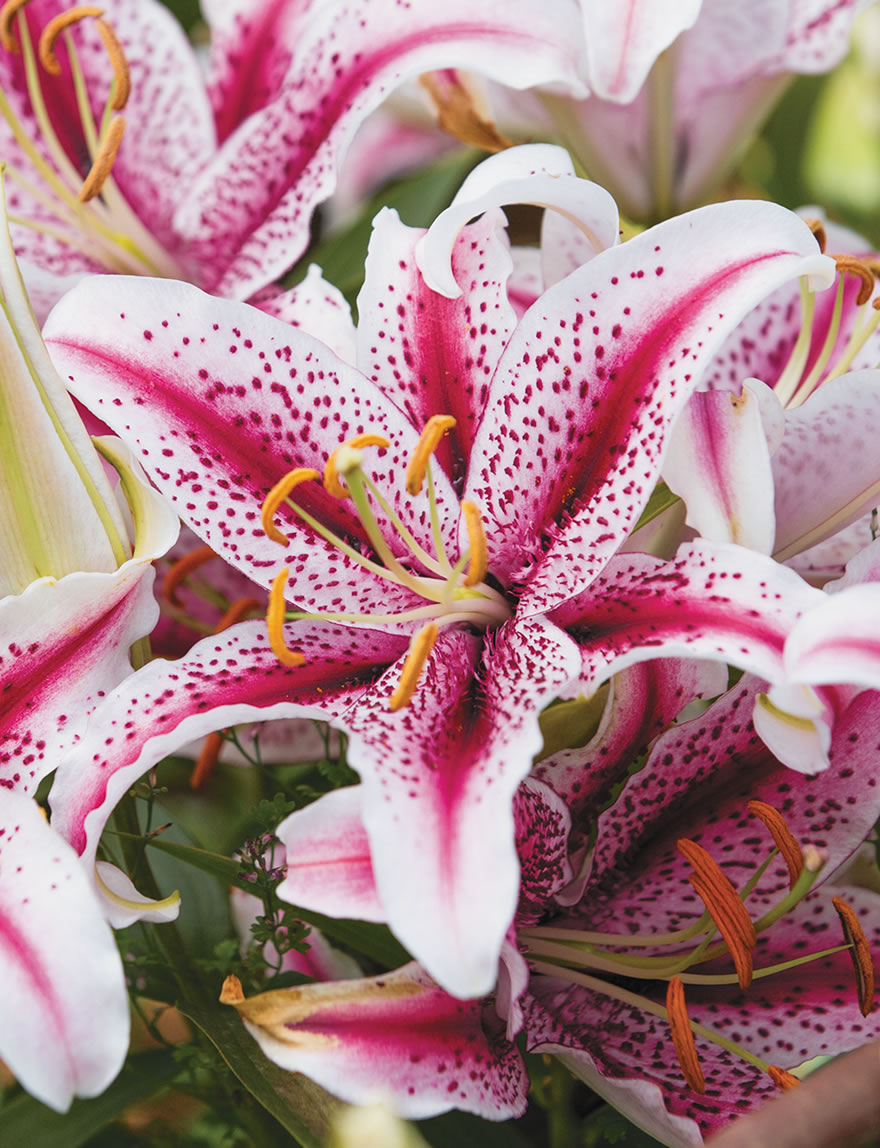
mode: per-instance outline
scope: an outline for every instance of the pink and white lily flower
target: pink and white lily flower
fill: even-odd
[[[442,7],[398,4],[395,0],[332,0],[325,2],[215,0],[202,6],[212,34],[208,81],[176,20],[158,0],[108,0],[98,18],[80,8],[68,19],[65,0],[7,0],[0,13],[0,156],[9,166],[15,244],[41,315],[82,273],[113,271],[184,278],[223,295],[246,298],[287,271],[308,244],[311,214],[334,190],[339,163],[357,127],[405,77],[445,66],[469,68],[519,86],[550,83],[577,92],[578,14],[567,0],[550,0],[538,9],[528,0],[493,0],[479,6],[456,0]]]
[[[377,218],[359,310],[356,369],[335,356],[326,346],[254,309],[169,281],[98,279],[61,301],[45,327],[55,361],[77,396],[126,439],[192,530],[270,594],[269,626],[245,622],[197,645],[179,662],[150,665],[110,696],[89,725],[89,779],[62,764],[52,798],[57,822],[79,852],[93,853],[108,809],[135,778],[181,743],[234,723],[279,717],[320,717],[349,731],[349,759],[364,781],[364,815],[383,904],[395,933],[444,987],[464,998],[489,990],[516,902],[517,866],[510,801],[542,743],[537,715],[556,697],[594,691],[617,667],[670,652],[730,661],[778,681],[783,640],[798,616],[822,597],[791,571],[743,548],[696,543],[667,564],[645,555],[615,556],[656,485],[669,427],[719,346],[754,301],[791,277],[830,271],[807,227],[793,215],[763,202],[714,205],[603,252],[546,292],[518,323],[504,291],[511,259],[497,208],[462,230],[451,255],[459,296],[451,300],[428,289],[416,265],[415,248],[424,235],[385,211]]]
[[[624,705],[609,703],[604,728],[583,749],[565,751],[542,762],[515,795],[516,838],[521,870],[519,905],[502,954],[496,991],[486,1001],[454,1001],[412,965],[380,977],[263,993],[248,999],[230,983],[220,999],[235,1006],[265,1054],[289,1070],[306,1072],[345,1100],[364,1104],[388,1089],[400,1114],[426,1117],[456,1106],[496,1120],[522,1114],[527,1081],[510,1038],[524,1028],[528,1051],[554,1054],[603,1097],[667,1146],[691,1148],[783,1087],[797,1084],[789,1071],[812,1057],[846,1052],[878,1033],[868,943],[880,941],[880,897],[845,883],[839,868],[858,850],[880,812],[871,761],[880,727],[880,695],[863,693],[836,729],[830,770],[814,778],[793,774],[772,757],[747,718],[762,682],[748,676],[698,717],[655,735],[675,714],[650,691],[636,710],[638,690],[660,682],[687,703],[700,679],[698,666],[662,660],[635,668]],[[334,792],[284,821],[278,831],[287,851],[288,871],[279,895],[333,915],[383,920],[363,819],[364,786]],[[654,737],[646,765],[632,777],[630,767]],[[580,846],[596,834],[585,873]],[[467,1032],[479,1014],[484,1021],[478,1042]],[[737,927],[731,927],[724,910],[733,903]],[[607,795],[626,781],[610,807]]]

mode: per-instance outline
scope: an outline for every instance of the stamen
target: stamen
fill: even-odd
[[[244,597],[233,602],[214,627],[213,633],[218,634],[224,631],[242,619],[249,613],[254,611],[261,612],[262,608],[261,603],[253,597]]]
[[[101,142],[90,169],[78,193],[78,199],[85,204],[97,196],[111,173],[125,129],[125,119],[117,115],[110,122]]]
[[[873,293],[875,281],[873,271],[863,261],[851,255],[845,254],[837,254],[833,256],[838,271],[841,275],[850,274],[859,278],[861,282],[856,301],[859,307],[867,303]]]
[[[177,596],[177,590],[190,574],[217,556],[209,545],[204,545],[176,560],[167,573],[163,581],[162,592],[167,601],[178,608],[183,604]]]
[[[26,6],[29,0],[7,0],[0,11],[0,42],[7,51],[14,54],[19,50],[12,34],[12,24],[19,11]]]
[[[96,6],[79,5],[58,14],[45,25],[41,33],[38,46],[38,56],[45,70],[52,75],[59,75],[61,70],[55,51],[55,45],[58,38],[65,29],[87,18],[96,19],[103,16],[104,10]]]
[[[339,463],[340,453],[344,459],[344,451],[360,450],[368,446],[374,446],[385,449],[391,444],[388,439],[376,434],[365,433],[356,436],[337,447],[330,455],[325,466],[323,482],[327,492],[339,499],[349,498],[349,490],[339,482]]]
[[[318,471],[313,469],[300,467],[290,471],[275,484],[264,500],[261,513],[261,519],[264,532],[270,540],[285,547],[289,545],[289,537],[275,527],[273,519],[276,512],[294,488],[304,482],[321,479]]]
[[[469,540],[470,559],[467,573],[463,584],[468,587],[477,585],[485,579],[488,571],[488,548],[486,536],[479,508],[472,502],[465,500],[460,503],[464,517]]]
[[[748,810],[762,822],[773,838],[774,842],[788,869],[790,888],[794,886],[803,869],[804,864],[803,855],[799,844],[788,828],[784,818],[774,807],[761,801],[751,799],[747,806]]]
[[[827,240],[826,231],[824,225],[821,220],[811,218],[804,220],[816,239],[821,253],[825,254]]]
[[[288,573],[286,566],[275,577],[272,584],[266,618],[270,646],[278,659],[284,666],[297,667],[305,664],[305,658],[300,652],[292,650],[286,644],[283,633],[286,605],[284,594]]]
[[[774,1065],[769,1065],[767,1069],[767,1073],[777,1088],[783,1091],[787,1091],[799,1086],[802,1082],[791,1073]]]
[[[195,791],[202,789],[212,777],[216,769],[224,739],[219,732],[213,732],[205,737],[202,747],[190,778],[190,788]]]
[[[424,481],[429,460],[445,434],[456,425],[455,417],[447,415],[433,415],[426,424],[414,449],[409,462],[406,477],[406,488],[409,494],[414,496],[420,492]]]
[[[400,682],[389,700],[389,709],[396,711],[406,706],[412,698],[425,664],[436,642],[438,635],[438,626],[431,621],[413,636],[411,641],[401,674]]]
[[[129,65],[123,49],[113,27],[104,17],[97,19],[96,24],[113,68],[114,76],[114,88],[111,106],[114,110],[119,111],[123,110],[128,100],[131,87]]]
[[[868,942],[857,916],[850,904],[841,897],[833,897],[832,903],[839,917],[846,942],[851,946],[850,951],[856,980],[860,1011],[865,1018],[869,1015],[873,1006],[875,986],[875,972]]]
[[[225,978],[218,1001],[223,1004],[234,1005],[243,1002],[245,998],[241,982],[235,975],[230,975]]]
[[[705,1094],[706,1085],[686,1007],[682,981],[677,977],[673,977],[669,982],[666,999],[666,1006],[671,1034],[676,1054],[686,1081],[693,1090],[701,1095]]]
[[[677,841],[677,848],[693,867],[695,871],[688,879],[703,901],[724,940],[733,959],[740,985],[744,990],[750,986],[753,972],[752,951],[757,941],[755,927],[734,887],[708,852],[696,843],[687,839]]]

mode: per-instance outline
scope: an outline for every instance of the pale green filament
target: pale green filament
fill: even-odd
[[[787,406],[797,389],[807,362],[811,343],[813,318],[815,311],[815,294],[810,288],[806,278],[802,277],[800,281],[801,311],[801,328],[787,364],[775,384],[774,390],[783,407]]]

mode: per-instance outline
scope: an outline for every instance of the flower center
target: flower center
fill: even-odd
[[[815,293],[810,290],[806,279],[801,279],[802,326],[788,359],[773,389],[783,406],[790,408],[799,406],[822,384],[845,373],[880,322],[880,297],[872,299],[877,268],[872,261],[846,254],[832,256],[837,264],[838,280],[834,302],[821,345],[816,346],[817,323]],[[847,332],[841,333],[846,276],[859,281],[856,299],[856,319]],[[823,252],[825,245],[824,227],[817,221],[809,221]]]
[[[429,553],[413,536],[382,491],[363,469],[364,449],[389,447],[388,439],[376,434],[361,434],[339,446],[328,459],[323,476],[312,468],[296,468],[284,476],[270,492],[263,503],[262,524],[268,537],[285,548],[290,541],[274,524],[274,515],[284,502],[307,526],[357,564],[396,587],[410,591],[426,604],[391,613],[362,613],[287,611],[284,597],[288,571],[283,567],[273,580],[267,617],[268,631],[273,650],[284,665],[303,665],[304,655],[287,647],[283,633],[283,622],[302,619],[368,624],[425,623],[413,636],[398,686],[389,703],[393,710],[408,704],[441,627],[466,623],[481,630],[501,624],[513,614],[505,597],[485,581],[488,573],[488,548],[479,508],[464,500],[460,505],[469,547],[453,561],[445,546],[429,462],[444,434],[456,424],[453,416],[435,415],[428,421],[408,462],[405,487],[411,497],[427,497],[434,553]],[[336,498],[350,499],[375,556],[361,554],[291,498],[292,493],[300,484],[323,480],[324,489]],[[377,519],[374,504],[382,512],[385,528],[405,551],[403,558],[396,554]]]
[[[693,1034],[729,1051],[768,1074],[781,1089],[793,1086],[798,1079],[711,1029],[689,1019],[684,1000],[684,985],[691,984],[704,986],[738,984],[745,991],[752,982],[849,949],[852,958],[860,1010],[867,1017],[874,1002],[874,969],[867,941],[854,909],[839,896],[831,900],[842,924],[843,944],[766,967],[754,967],[754,951],[758,936],[794,909],[812,889],[825,860],[814,846],[801,847],[776,809],[760,801],[749,801],[748,810],[761,821],[772,837],[775,846],[742,890],[737,891],[710,854],[697,843],[683,838],[677,847],[693,869],[688,879],[705,906],[702,916],[686,928],[669,934],[617,934],[544,926],[521,928],[517,936],[534,971],[578,984],[668,1021],[681,1070],[691,1088],[703,1094],[705,1086]],[[777,856],[783,858],[789,874],[789,893],[754,921],[745,905],[770,864]],[[668,981],[665,1005],[594,973],[634,980]],[[726,954],[732,958],[734,973],[706,973],[693,970]],[[639,955],[640,946],[662,951]]]
[[[6,94],[0,89],[0,113],[16,140],[25,163],[22,167],[6,165],[6,174],[30,203],[40,205],[40,219],[11,214],[11,222],[42,234],[97,261],[110,270],[128,273],[181,277],[176,263],[140,222],[114,181],[112,171],[125,129],[125,120],[119,113],[124,109],[130,90],[128,64],[117,35],[98,7],[79,5],[59,14],[44,27],[36,51],[24,11],[28,0],[8,0],[0,9],[0,43],[8,53],[21,53],[27,93],[38,136],[18,118]],[[91,166],[84,172],[79,170],[53,127],[40,70],[60,79],[62,68],[56,49],[63,37],[82,135]],[[72,27],[84,19],[94,19],[114,72],[99,125],[95,121],[86,83],[71,33]]]

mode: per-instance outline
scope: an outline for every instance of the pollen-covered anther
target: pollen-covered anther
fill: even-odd
[[[269,641],[272,651],[281,663],[289,667],[297,667],[305,664],[305,657],[299,652],[289,648],[284,640],[283,628],[285,619],[286,605],[284,594],[288,573],[284,567],[273,579],[266,618]]]
[[[816,239],[820,249],[820,252],[824,254],[826,249],[827,239],[825,227],[821,220],[813,218],[808,218],[804,220]]]
[[[436,624],[432,622],[427,624],[413,636],[402,670],[399,683],[389,700],[389,707],[393,712],[406,706],[412,698],[427,660],[436,642],[439,630]]]
[[[12,25],[17,15],[31,0],[6,0],[0,11],[0,42],[6,50],[12,53],[17,53],[19,49],[12,34]]]
[[[870,299],[873,293],[875,281],[873,271],[865,262],[851,255],[845,254],[837,254],[832,256],[835,262],[839,274],[849,274],[859,278],[860,284],[856,301],[859,306],[866,304]]]
[[[218,1001],[223,1004],[234,1005],[241,1003],[245,1000],[245,996],[240,979],[233,975],[230,975],[225,978]]]
[[[469,540],[470,558],[464,585],[470,587],[480,584],[485,578],[488,571],[488,548],[486,536],[479,508],[472,502],[465,500],[461,502],[461,510],[464,518]]]
[[[873,1008],[875,986],[875,972],[868,942],[855,911],[847,901],[840,897],[833,897],[832,903],[839,917],[846,942],[850,947],[850,953],[856,980],[859,1005],[861,1013],[866,1018]]]
[[[800,1085],[802,1082],[791,1073],[774,1065],[768,1065],[767,1072],[776,1087],[782,1091],[788,1091]]]
[[[448,415],[433,415],[427,422],[413,451],[408,464],[406,476],[406,489],[410,495],[417,495],[421,490],[426,476],[429,460],[445,434],[456,425],[456,418]]]
[[[666,1007],[671,1034],[677,1058],[686,1081],[691,1088],[700,1095],[705,1094],[706,1085],[686,1007],[683,984],[680,978],[674,976],[669,982],[666,999]]]
[[[331,453],[325,466],[323,480],[325,489],[334,497],[341,499],[349,497],[349,492],[340,481],[340,476],[360,463],[359,451],[367,447],[374,446],[385,450],[391,443],[383,436],[372,433],[364,433],[353,437],[342,444]]]
[[[752,952],[757,942],[757,935],[754,924],[736,890],[709,853],[698,844],[688,839],[682,839],[677,842],[678,849],[695,870],[689,877],[690,883],[703,901],[727,946],[733,960],[740,986],[744,990],[750,986],[753,974],[753,963]]]
[[[778,851],[785,863],[788,870],[790,889],[794,886],[804,868],[804,858],[799,844],[790,831],[782,814],[772,806],[759,800],[750,800],[747,806],[748,810],[761,821],[770,833]]]
[[[215,552],[209,545],[203,545],[176,560],[166,574],[162,586],[162,594],[169,603],[178,607],[183,606],[177,595],[177,590],[188,577],[203,565],[217,557]]]
[[[111,172],[121,143],[125,128],[125,119],[117,115],[111,120],[103,137],[90,169],[78,193],[78,199],[85,204],[98,195]]]
[[[281,478],[269,492],[264,500],[261,511],[261,521],[264,532],[270,540],[285,547],[289,545],[289,538],[274,525],[274,517],[280,506],[294,489],[303,482],[319,480],[321,476],[316,469],[300,467],[290,471]]]
[[[98,6],[86,5],[78,5],[61,12],[54,17],[44,26],[39,39],[38,52],[40,61],[46,71],[53,75],[60,74],[60,65],[55,52],[55,46],[59,37],[64,30],[85,19],[97,19],[104,16],[104,10]]]

